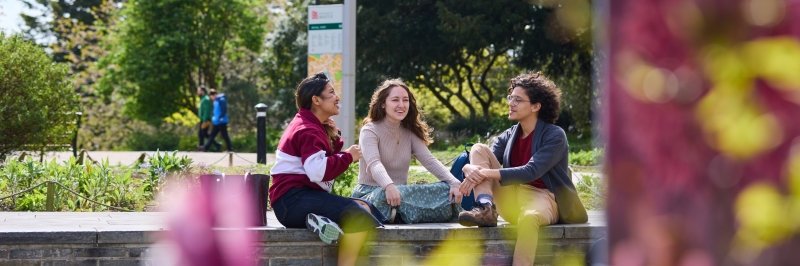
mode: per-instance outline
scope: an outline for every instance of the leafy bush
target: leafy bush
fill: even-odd
[[[569,158],[569,163],[571,164],[583,166],[590,166],[597,165],[602,157],[604,153],[603,149],[595,148],[595,149],[576,152],[570,153]]]
[[[253,153],[257,152],[257,133],[254,131],[250,131],[236,136],[232,136],[231,140],[233,148],[238,152],[246,152]],[[280,141],[280,137],[282,136],[283,132],[282,130],[275,130],[268,128],[266,130],[266,149],[267,153],[274,153]]]
[[[35,44],[25,40],[19,35],[8,37],[0,31],[0,90],[3,94],[0,98],[0,116],[2,120],[0,128],[0,161],[5,160],[6,155],[11,152],[24,149],[37,151],[56,146],[69,144],[76,129],[73,123],[76,118],[74,112],[80,110],[77,95],[73,89],[72,82],[67,78],[68,66],[61,64],[54,64],[45,52]]]
[[[105,204],[130,210],[150,211],[159,204],[154,199],[157,193],[168,199],[170,195],[163,194],[165,187],[173,185],[192,186],[197,184],[195,177],[204,174],[242,174],[246,172],[268,174],[272,165],[255,165],[231,167],[209,166],[203,163],[192,165],[192,160],[185,156],[179,156],[174,152],[158,152],[139,165],[129,165],[109,166],[108,161],[87,165],[78,165],[73,157],[61,163],[54,161],[40,163],[30,158],[24,161],[10,160],[0,167],[0,197],[4,197],[43,183],[47,181],[57,182],[85,197]],[[47,191],[45,184],[14,197],[0,200],[0,211],[14,210],[19,211],[44,211]],[[54,211],[114,211],[101,205],[90,203],[56,184],[54,196]],[[340,193],[349,195],[356,182],[358,167],[351,165],[351,169],[346,173],[347,177],[337,187]],[[189,181],[184,183],[174,181]]]
[[[124,150],[137,151],[168,150],[176,150],[179,148],[179,144],[181,140],[179,134],[175,134],[174,132],[164,131],[166,132],[158,132],[154,134],[151,134],[143,132],[135,132],[131,133],[130,137],[124,142]]]
[[[47,181],[57,182],[89,199],[109,205],[134,210],[141,210],[145,207],[147,199],[141,185],[141,181],[131,177],[132,169],[110,168],[107,160],[96,165],[77,165],[74,158],[71,158],[63,164],[56,163],[55,159],[49,162],[43,163],[30,159],[20,162],[16,160],[7,161],[5,167],[0,168],[0,182],[4,196],[12,194]],[[0,204],[3,210],[30,211],[44,211],[47,190],[45,184],[18,196],[3,200]],[[88,211],[107,210],[106,207],[88,202],[56,184],[55,186],[53,207],[55,211]]]
[[[359,165],[355,163],[350,165],[346,171],[341,175],[335,179],[334,185],[332,189],[332,193],[338,195],[345,197],[350,197],[354,188],[357,184],[357,180],[359,171]]]
[[[590,135],[586,134],[567,134],[567,137],[569,145],[569,151],[572,152],[586,151],[594,149],[596,145],[594,138]]]
[[[168,175],[175,176],[186,176],[193,160],[186,156],[178,157],[176,150],[171,154],[164,152],[163,156],[160,151],[156,151],[155,156],[150,156],[147,162],[139,166],[142,172],[144,172],[147,176],[144,182],[144,191],[153,194],[159,190],[161,184]]]
[[[600,179],[589,175],[582,175],[579,182],[575,184],[579,197],[587,210],[603,210],[605,205],[605,197],[607,193]]]
[[[251,134],[243,135],[236,136],[231,138],[231,142],[233,147],[236,152],[253,153],[257,152],[257,145],[256,132]],[[224,144],[224,142],[219,137],[216,139]],[[270,152],[268,149],[268,153]]]
[[[178,146],[178,150],[183,151],[195,151],[197,150],[197,146],[199,142],[197,135],[183,135],[185,136],[180,136],[180,138]]]

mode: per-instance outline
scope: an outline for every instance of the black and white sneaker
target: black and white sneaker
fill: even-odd
[[[308,229],[315,233],[317,233],[322,241],[328,244],[337,244],[343,232],[337,224],[326,217],[318,215],[312,213],[308,213],[307,218],[306,225]]]

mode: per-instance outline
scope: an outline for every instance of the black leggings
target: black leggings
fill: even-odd
[[[361,232],[373,229],[381,224],[371,214],[352,199],[343,197],[323,191],[304,187],[302,188],[292,188],[283,195],[272,204],[276,217],[281,224],[288,228],[305,228],[306,224],[307,214],[312,213],[326,217],[338,224],[345,233],[352,233]]]

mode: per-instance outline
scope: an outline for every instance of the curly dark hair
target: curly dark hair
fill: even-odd
[[[508,91],[510,95],[515,87],[522,87],[525,91],[530,100],[531,104],[538,103],[542,104],[537,118],[554,125],[559,115],[562,91],[550,80],[540,72],[532,72],[520,75],[511,79]]]

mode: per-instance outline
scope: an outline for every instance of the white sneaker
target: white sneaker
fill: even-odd
[[[317,233],[322,241],[328,244],[337,244],[339,239],[343,233],[343,232],[337,224],[326,217],[318,215],[312,213],[308,213],[307,218],[306,225],[308,229],[315,233]]]

